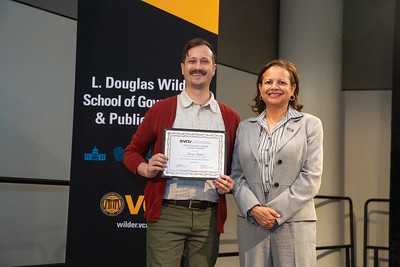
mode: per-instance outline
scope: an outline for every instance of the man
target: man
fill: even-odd
[[[227,148],[226,155],[227,159],[226,164],[228,174],[230,172],[231,158],[236,130],[240,119],[236,111],[215,100],[214,96],[210,89],[210,84],[216,70],[215,56],[212,47],[208,41],[200,38],[195,38],[187,43],[183,48],[181,70],[185,80],[186,86],[182,93],[155,103],[145,116],[125,151],[123,162],[128,169],[135,174],[147,179],[144,195],[146,203],[145,217],[148,225],[146,241],[147,257],[147,266],[186,266],[197,267],[214,266],[218,257],[219,243],[219,234],[223,232],[223,227],[227,214],[225,194],[232,190],[234,182],[228,175],[222,175],[213,181],[201,179],[167,179],[160,176],[168,159],[162,152],[164,128],[173,128],[226,131]],[[152,146],[152,157],[146,163],[145,156]]]

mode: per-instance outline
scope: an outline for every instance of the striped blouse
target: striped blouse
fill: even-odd
[[[258,150],[260,155],[259,160],[260,168],[264,191],[267,192],[270,190],[273,184],[273,178],[274,164],[276,152],[276,148],[283,134],[286,123],[290,120],[295,118],[302,117],[301,113],[289,106],[288,110],[285,116],[273,127],[271,134],[268,129],[268,125],[266,119],[266,109],[257,117],[257,123],[261,126],[259,142],[258,146]]]

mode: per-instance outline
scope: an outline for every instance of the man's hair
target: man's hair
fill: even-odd
[[[192,48],[197,46],[206,45],[211,51],[213,56],[212,57],[213,63],[217,62],[216,61],[216,58],[212,45],[206,40],[202,38],[194,38],[186,43],[183,49],[182,54],[182,63],[184,63],[188,55],[188,51]]]

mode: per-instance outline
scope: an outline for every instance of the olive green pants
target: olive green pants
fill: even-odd
[[[191,209],[184,207],[167,204],[161,207],[161,214],[158,222],[147,222],[148,227],[146,233],[147,267],[177,267],[181,266],[188,267],[211,267],[215,265],[218,256],[219,246],[219,235],[217,231],[217,213],[218,207],[210,207],[206,209]]]

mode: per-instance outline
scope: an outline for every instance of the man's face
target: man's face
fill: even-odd
[[[181,64],[182,73],[185,79],[187,87],[197,89],[202,89],[209,86],[214,75],[216,69],[216,65],[213,61],[213,55],[211,51],[208,46],[204,45],[199,45],[201,46],[196,46],[190,49],[184,63]]]

